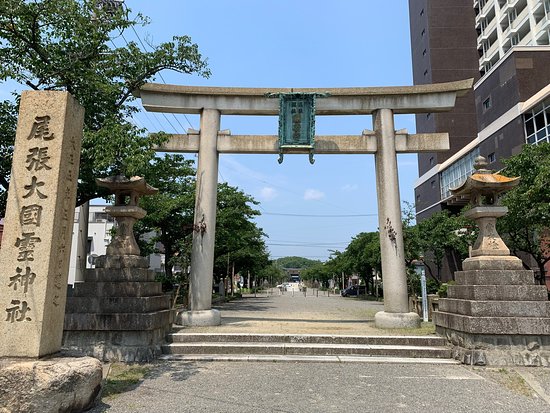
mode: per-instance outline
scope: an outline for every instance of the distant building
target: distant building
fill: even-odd
[[[303,269],[301,268],[283,268],[283,270],[287,273],[288,277],[288,281],[293,282],[300,282],[301,280],[300,274]]]
[[[111,233],[115,223],[112,217],[105,212],[105,205],[91,205],[89,209],[89,217],[88,234],[86,250],[86,268],[94,268],[94,259],[99,256],[106,254],[106,249],[111,240]],[[79,207],[75,212],[75,216],[73,228],[69,274],[68,284],[74,284],[77,261],[76,257],[79,214]],[[164,254],[151,254],[149,257],[150,268],[158,272],[164,271]]]
[[[449,132],[452,150],[443,153],[419,155],[419,178],[415,185],[416,218],[420,221],[443,209],[458,212],[462,206],[452,204],[449,189],[460,185],[473,171],[474,158],[482,154],[488,161],[492,170],[502,169],[502,160],[520,152],[523,145],[550,142],[550,0],[409,0],[410,22],[414,83],[418,84],[451,81],[473,77],[475,81],[473,92],[458,100],[454,111],[440,114],[417,114],[416,127],[418,133]],[[448,280],[457,268],[449,258],[444,264],[443,278]]]

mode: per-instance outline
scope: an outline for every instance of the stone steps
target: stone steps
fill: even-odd
[[[428,362],[456,363],[451,359],[451,351],[443,338],[432,336],[346,336],[324,335],[242,334],[214,334],[172,333],[167,336],[168,344],[162,345],[163,359],[172,360],[196,360],[275,361],[279,360],[294,361],[306,361],[349,362],[367,359],[381,362],[386,359]]]

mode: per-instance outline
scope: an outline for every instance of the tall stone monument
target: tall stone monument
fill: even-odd
[[[471,257],[463,261],[463,270],[455,273],[456,285],[448,285],[448,298],[439,300],[439,310],[434,315],[435,330],[448,339],[454,347],[454,356],[465,364],[492,365],[550,366],[550,304],[545,286],[535,285],[533,271],[523,269],[522,261],[518,257],[510,256],[510,252],[496,230],[496,220],[507,213],[507,208],[499,205],[498,195],[518,184],[520,178],[508,178],[485,169],[486,163],[484,157],[478,157],[475,164],[476,172],[461,186],[451,191],[456,198],[470,201],[472,208],[466,212],[465,216],[475,220],[480,232],[472,250]]]
[[[58,352],[61,347],[72,230],[74,215],[84,110],[67,92],[23,92],[21,100],[2,245],[0,252],[0,266],[2,270],[2,287],[0,291],[0,301],[3,315],[1,321],[0,357],[40,357]]]
[[[162,294],[162,283],[154,281],[154,272],[149,269],[148,257],[142,257],[133,233],[134,223],[146,215],[146,211],[137,205],[141,196],[154,194],[158,190],[148,185],[142,177],[127,178],[122,175],[97,180],[98,185],[105,187],[115,194],[115,205],[106,208],[106,212],[117,220],[116,234],[107,248],[107,254],[96,258],[96,268],[84,270],[84,282],[76,283],[69,293],[63,341],[64,348],[80,351],[106,361],[150,361],[160,354],[161,347],[173,321],[174,313],[170,305],[170,295]]]
[[[17,128],[0,261],[1,274],[0,301],[2,312],[0,319],[0,410],[33,412],[50,411],[68,412],[85,410],[91,406],[99,393],[102,371],[100,361],[90,358],[69,358],[60,356],[66,298],[70,251],[83,125],[84,110],[69,93],[57,91],[27,91],[22,93]],[[45,360],[38,359],[44,356],[52,356]]]

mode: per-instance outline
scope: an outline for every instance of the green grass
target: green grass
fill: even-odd
[[[150,369],[150,367],[143,365],[130,365],[122,363],[116,363],[112,364],[109,372],[103,384],[103,389],[102,396],[106,398],[115,396],[116,395],[133,389],[137,384],[141,382]]]

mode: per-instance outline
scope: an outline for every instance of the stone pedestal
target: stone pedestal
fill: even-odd
[[[170,307],[170,295],[162,294],[161,283],[154,281],[154,272],[148,269],[147,258],[143,257],[127,256],[102,256],[97,259],[97,269],[86,269],[84,282],[75,284],[68,294],[63,341],[63,348],[71,350],[77,350],[105,361],[151,361],[161,353],[160,347],[170,329],[174,319],[174,312]]]
[[[550,366],[550,304],[545,286],[535,285],[532,271],[523,269],[521,260],[515,257],[483,257],[467,258],[463,264],[464,271],[455,272],[456,285],[448,285],[448,298],[439,300],[439,310],[433,314],[437,333],[447,338],[453,346],[453,356],[465,364],[511,366]]]

